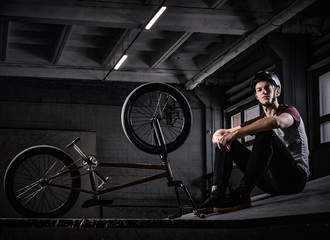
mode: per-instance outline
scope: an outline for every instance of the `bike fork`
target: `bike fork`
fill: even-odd
[[[155,130],[156,137],[160,146],[162,147],[162,153],[160,156],[163,161],[167,164],[168,168],[167,168],[170,173],[171,178],[168,178],[168,186],[171,187],[175,187],[175,192],[177,197],[179,210],[179,213],[169,216],[170,220],[175,218],[180,217],[183,215],[183,209],[182,204],[179,193],[178,188],[182,188],[188,199],[192,208],[193,208],[194,214],[201,218],[205,218],[205,214],[199,212],[188,190],[180,180],[173,180],[173,176],[167,159],[167,150],[165,140],[163,134],[161,130],[159,119],[157,117],[153,119],[153,126]]]

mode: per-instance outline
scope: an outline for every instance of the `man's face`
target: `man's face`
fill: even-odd
[[[262,82],[258,82],[255,87],[256,93],[256,97],[262,105],[263,104],[271,104],[274,96],[275,86],[269,81],[260,81]]]

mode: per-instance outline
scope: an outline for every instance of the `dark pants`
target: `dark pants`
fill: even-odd
[[[256,135],[252,151],[243,146],[239,141],[234,141],[231,146],[231,151],[223,147],[220,150],[217,146],[215,152],[214,174],[213,181],[214,185],[227,186],[232,171],[233,161],[244,174],[243,181],[249,186],[253,187],[256,185],[264,192],[275,195],[278,194],[288,194],[300,192],[305,187],[307,180],[307,175],[303,169],[297,165],[290,152],[284,144],[273,131],[264,131],[266,132],[261,132]]]

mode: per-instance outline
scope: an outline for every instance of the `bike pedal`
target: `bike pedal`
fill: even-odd
[[[103,180],[102,183],[98,186],[99,190],[101,188],[103,188],[103,187],[110,179],[110,177],[106,177],[104,182]]]

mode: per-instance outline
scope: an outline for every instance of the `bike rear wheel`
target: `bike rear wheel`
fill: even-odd
[[[25,217],[41,218],[60,217],[69,211],[76,201],[79,195],[79,191],[75,191],[70,188],[75,188],[80,189],[81,183],[79,171],[71,158],[66,153],[59,149],[51,146],[36,146],[25,150],[16,156],[9,165],[5,173],[4,186],[6,196],[9,202],[16,211]],[[52,184],[57,184],[61,187],[50,185]]]
[[[159,143],[156,138],[155,129],[153,125],[153,121],[156,117],[160,123],[160,127],[163,134],[167,152],[172,152],[181,146],[187,138],[190,132],[192,124],[192,114],[190,106],[187,100],[183,94],[173,86],[161,83],[147,83],[138,87],[129,94],[124,103],[121,116],[122,126],[127,137],[133,144],[141,150],[153,154],[162,154],[164,149]]]

